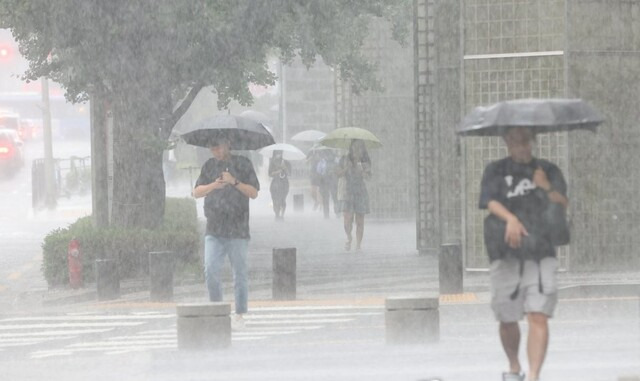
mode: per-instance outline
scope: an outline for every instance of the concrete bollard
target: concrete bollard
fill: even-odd
[[[160,252],[149,252],[149,278],[150,300],[153,301],[169,301],[173,299],[173,277],[175,262],[174,253],[169,251],[162,251]]]
[[[179,350],[211,350],[228,348],[231,344],[231,322],[230,317],[231,305],[228,303],[181,304],[177,306],[177,341]]]
[[[304,210],[304,195],[302,194],[294,194],[293,197],[293,208],[295,212],[303,212]]]
[[[272,296],[274,300],[296,300],[296,248],[273,248],[272,267],[273,267],[272,290]]]
[[[97,294],[98,300],[111,300],[119,298],[120,294],[120,287],[119,276],[117,266],[117,261],[114,259],[97,259],[95,262],[95,270]]]
[[[442,244],[439,256],[439,280],[440,294],[459,294],[463,293],[463,262],[461,246],[460,244]]]
[[[433,343],[439,341],[439,299],[436,297],[417,297],[415,298],[387,298],[385,302],[385,322],[386,344],[420,344]]]

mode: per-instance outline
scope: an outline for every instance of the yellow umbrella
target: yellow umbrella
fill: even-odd
[[[344,128],[339,128],[332,131],[326,136],[320,140],[320,144],[328,147],[344,149],[349,149],[350,145],[353,140],[362,140],[367,148],[378,148],[382,147],[382,144],[374,134],[367,130],[356,127],[342,127]]]

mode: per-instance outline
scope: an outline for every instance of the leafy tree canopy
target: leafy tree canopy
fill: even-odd
[[[268,70],[266,60],[274,55],[289,63],[298,54],[306,65],[311,66],[319,54],[328,65],[338,68],[343,79],[351,82],[355,91],[380,88],[374,76],[374,66],[360,52],[370,22],[385,18],[392,23],[394,36],[401,42],[406,38],[411,0],[208,0],[204,1],[140,0],[0,0],[0,27],[11,29],[20,46],[21,52],[31,65],[23,78],[31,81],[45,75],[66,87],[66,97],[72,101],[84,101],[94,91],[112,94],[127,92],[133,88],[170,90],[174,100],[182,99],[189,89],[214,86],[222,108],[232,99],[246,105],[252,102],[247,83],[266,85],[274,84],[275,75]]]

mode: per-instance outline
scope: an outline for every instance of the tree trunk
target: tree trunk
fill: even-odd
[[[161,128],[163,115],[158,104],[153,105],[144,98],[124,95],[114,102],[113,155],[113,177],[112,226],[123,227],[138,227],[154,229],[163,222],[166,191],[162,165],[163,151],[166,145],[166,138]]]

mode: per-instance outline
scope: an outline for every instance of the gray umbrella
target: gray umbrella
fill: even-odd
[[[215,142],[222,138],[228,138],[231,143],[231,149],[236,150],[255,150],[275,143],[273,137],[268,131],[262,123],[243,117],[232,115],[220,115],[207,118],[198,123],[188,132],[181,135],[182,139],[188,144],[203,147],[209,147]]]
[[[536,133],[541,132],[567,131],[577,129],[585,129],[595,132],[596,127],[605,120],[593,107],[580,99],[520,99],[501,102],[485,107],[477,107],[465,117],[457,130],[458,135],[469,136],[502,136],[508,127],[530,127],[535,129]]]

